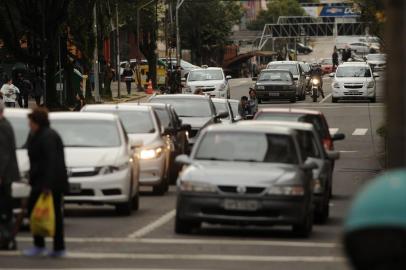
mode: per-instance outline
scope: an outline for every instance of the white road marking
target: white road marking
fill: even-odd
[[[65,239],[66,242],[71,243],[89,243],[96,244],[94,243],[123,244],[161,244],[180,245],[178,244],[187,245],[216,245],[247,246],[266,246],[289,247],[325,248],[338,248],[342,247],[338,243],[326,242],[311,242],[289,241],[280,241],[248,240],[238,240],[216,239],[189,239],[157,238],[88,238],[80,238],[70,237]],[[28,237],[19,237],[16,239],[20,242],[32,242],[32,238]]]
[[[66,258],[69,259],[76,259],[107,260],[111,259],[132,260],[182,260],[205,261],[230,261],[235,262],[239,261],[246,262],[272,262],[289,263],[293,262],[316,263],[341,263],[346,261],[344,257],[328,256],[255,256],[233,255],[203,254],[147,254],[141,253],[137,254],[131,253],[96,253],[74,252],[68,252]],[[7,256],[11,257],[16,256],[21,256],[19,252],[0,252],[0,256]]]
[[[128,238],[141,238],[158,228],[162,226],[168,222],[175,217],[176,213],[176,210],[172,210],[170,211],[158,219],[144,227],[136,231],[128,236]]]
[[[321,104],[327,101],[332,95],[332,93],[331,93],[326,96],[324,96],[326,97],[319,102]]]
[[[330,128],[329,131],[331,135],[335,135],[338,131],[340,129],[336,128]]]
[[[352,134],[354,136],[365,136],[368,131],[368,129],[361,128],[357,128]]]

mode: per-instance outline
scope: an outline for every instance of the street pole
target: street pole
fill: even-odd
[[[93,58],[94,56],[93,66],[94,78],[95,96],[95,100],[97,103],[101,101],[100,99],[99,84],[99,73],[98,44],[98,35],[97,30],[98,32],[97,25],[97,9],[96,4],[95,2],[93,10],[94,22],[94,34],[95,44],[94,53]]]
[[[176,29],[176,50],[177,66],[180,66],[181,54],[181,43],[180,38],[179,19],[179,10],[185,0],[177,0],[176,11],[175,9]]]
[[[116,58],[117,56],[116,63],[116,70],[118,87],[117,92],[117,97],[120,98],[121,98],[121,83],[120,64],[120,44],[119,25],[119,19],[118,4],[117,2],[115,7],[116,9]]]
[[[46,1],[44,0],[42,1],[43,7],[43,11],[42,30],[42,34],[43,38],[42,45],[42,49],[41,47],[43,60],[42,64],[43,80],[43,102],[44,106],[46,106],[47,88],[46,70],[46,66],[47,50],[45,47],[47,45],[46,28]]]

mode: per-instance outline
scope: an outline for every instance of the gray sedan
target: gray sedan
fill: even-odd
[[[176,233],[188,233],[199,228],[202,222],[218,224],[255,225],[292,225],[295,233],[301,236],[309,236],[312,230],[313,222],[313,191],[312,170],[317,167],[317,163],[304,161],[299,142],[298,134],[295,130],[284,127],[257,127],[229,124],[231,125],[217,125],[211,126],[202,131],[192,152],[191,156],[178,156],[177,161],[183,164],[187,165],[179,176],[177,184],[178,189],[177,210],[175,229]]]

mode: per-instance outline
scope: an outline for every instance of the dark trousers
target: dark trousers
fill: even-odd
[[[65,250],[64,233],[64,227],[62,210],[62,206],[63,194],[59,192],[52,192],[54,202],[55,216],[55,227],[54,246],[54,250],[56,251]],[[35,190],[31,192],[28,204],[28,211],[30,215],[38,199],[42,192]],[[44,237],[34,235],[34,245],[41,248],[45,247],[45,241]]]
[[[39,107],[41,104],[41,96],[35,96],[35,101],[37,106]]]
[[[28,102],[29,96],[27,95],[19,95],[18,98],[18,103],[20,108],[28,108]]]
[[[126,81],[127,93],[130,94],[131,94],[131,81]]]
[[[14,108],[15,106],[15,102],[5,102],[5,106],[7,107],[11,107]]]
[[[12,199],[11,184],[0,184],[0,222],[3,224],[8,224],[12,222],[13,211],[12,206]]]

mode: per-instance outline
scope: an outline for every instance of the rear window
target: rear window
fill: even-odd
[[[276,64],[271,63],[269,66],[269,69],[276,69],[289,70],[292,74],[293,75],[299,75],[299,71],[297,65],[295,64],[282,64],[274,63]]]
[[[303,161],[310,157],[313,158],[320,158],[321,156],[317,143],[315,140],[316,139],[311,131],[306,131],[300,130],[302,131],[298,131],[298,138],[301,149]]]

